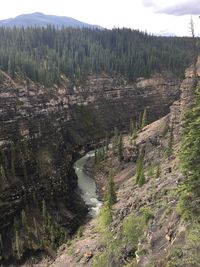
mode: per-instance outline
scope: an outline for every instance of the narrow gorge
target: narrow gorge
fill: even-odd
[[[76,85],[71,81],[63,77],[63,86],[46,87],[28,80],[13,79],[3,71],[1,75],[0,96],[1,107],[0,114],[1,175],[0,179],[0,213],[1,261],[6,262],[18,260],[22,260],[31,254],[45,252],[50,255],[54,255],[54,249],[65,241],[78,227],[85,219],[87,208],[77,191],[77,177],[73,168],[73,164],[81,156],[80,151],[86,152],[108,134],[112,135],[115,127],[124,132],[128,131],[130,119],[138,119],[145,108],[148,112],[149,122],[153,121],[169,112],[170,105],[179,98],[180,93],[179,88],[180,82],[175,76],[168,72],[158,73],[148,79],[140,78],[134,83],[130,83],[121,76],[110,76],[105,74],[97,75],[89,75],[83,84]]]

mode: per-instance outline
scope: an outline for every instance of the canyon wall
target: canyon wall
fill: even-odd
[[[149,122],[154,120],[168,113],[170,105],[179,98],[179,81],[170,74],[165,72],[161,74],[156,74],[148,79],[139,78],[135,84],[130,84],[121,76],[112,77],[105,74],[88,76],[86,80],[80,85],[63,77],[63,85],[49,88],[27,81],[13,81],[4,72],[4,81],[0,86],[0,216],[0,257],[2,261],[12,258],[22,259],[28,252],[43,250],[51,254],[55,248],[67,239],[70,234],[74,232],[84,219],[87,211],[77,191],[77,180],[73,167],[73,163],[78,156],[81,148],[98,140],[105,137],[106,132],[111,133],[116,126],[120,131],[128,131],[130,119],[138,120],[140,115],[146,107]]]

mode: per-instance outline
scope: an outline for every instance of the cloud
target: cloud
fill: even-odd
[[[159,13],[177,16],[188,15],[200,15],[200,7],[199,0],[187,0],[181,3],[175,3],[171,5],[165,6],[160,6],[159,0],[159,2],[155,0],[143,0],[143,5],[147,7],[152,7],[155,13]]]
[[[186,15],[200,15],[200,7],[199,0],[188,0],[183,3],[179,3],[179,4],[163,8],[158,8],[156,11],[156,13],[163,13],[171,15],[179,16]]]

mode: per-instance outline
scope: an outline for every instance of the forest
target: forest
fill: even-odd
[[[185,69],[192,61],[192,39],[187,37],[167,37],[155,36],[135,30],[127,29],[117,29],[107,30],[83,28],[84,29],[64,28],[59,29],[52,26],[45,27],[29,28],[8,28],[0,27],[0,34],[1,38],[0,47],[0,66],[1,70],[8,72],[12,78],[19,76],[22,78],[28,78],[34,81],[48,86],[54,84],[61,84],[63,74],[68,78],[72,78],[77,81],[82,81],[89,73],[100,73],[105,72],[109,74],[121,74],[130,81],[134,81],[139,77],[148,77],[155,72],[165,70],[170,70],[179,77],[183,78]]]

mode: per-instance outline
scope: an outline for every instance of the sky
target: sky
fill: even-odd
[[[198,18],[200,14],[200,0],[7,0],[5,1],[1,0],[3,3],[0,9],[0,19],[5,19],[15,17],[18,15],[27,13],[40,12],[47,14],[72,17],[84,22],[101,26],[110,29],[114,27],[126,27],[143,31],[147,31],[149,33],[165,35],[169,35],[186,36],[190,35],[189,27],[191,16],[193,17],[196,35],[200,35],[200,18]]]

